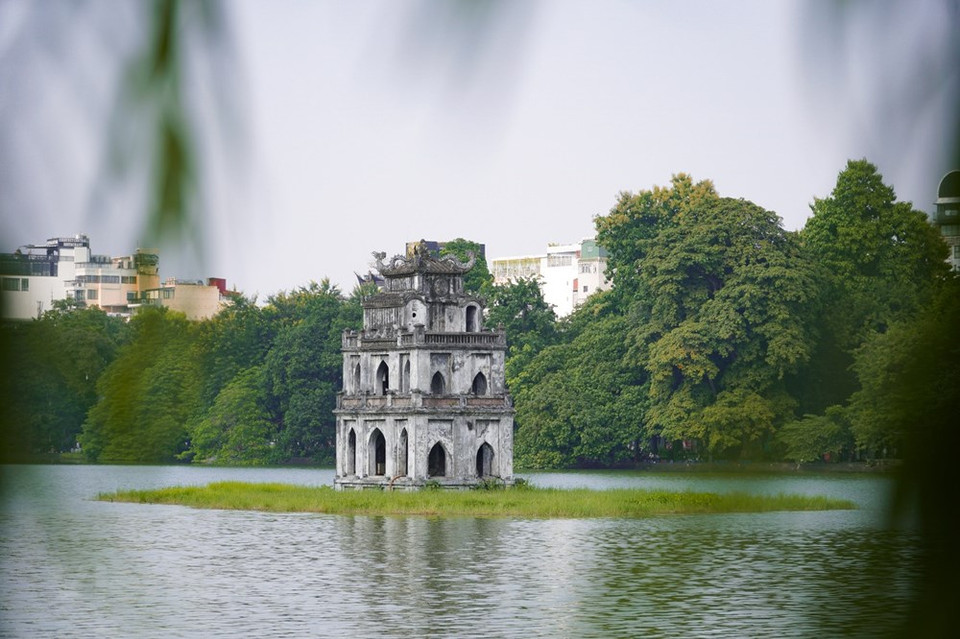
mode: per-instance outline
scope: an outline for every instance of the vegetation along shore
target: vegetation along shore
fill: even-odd
[[[552,518],[631,517],[673,514],[729,513],[855,509],[853,502],[817,496],[787,495],[720,494],[697,492],[679,492],[620,489],[599,491],[584,489],[569,490],[517,487],[495,490],[450,491],[430,489],[410,492],[382,491],[336,491],[330,487],[314,487],[272,483],[230,482],[213,483],[205,486],[185,486],[146,490],[130,490],[98,495],[100,501],[177,505],[199,508],[277,512],[304,512],[332,514]]]

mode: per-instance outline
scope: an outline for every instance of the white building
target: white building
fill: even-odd
[[[539,281],[545,301],[553,306],[557,317],[563,317],[571,313],[595,292],[609,289],[609,283],[604,276],[607,258],[605,250],[598,246],[594,239],[589,238],[574,244],[552,244],[548,246],[545,254],[518,257],[496,258],[490,262],[490,269],[496,284],[504,284],[512,280],[533,278]]]
[[[79,234],[72,237],[52,238],[43,244],[22,246],[13,253],[0,254],[0,318],[26,320],[39,318],[44,312],[52,309],[55,301],[70,299],[89,307],[97,307],[111,314],[127,316],[143,305],[164,306],[183,313],[190,319],[206,319],[216,314],[230,297],[223,278],[209,278],[206,282],[169,279],[160,283],[158,251],[138,248],[134,254],[116,257],[92,254],[88,236]]]
[[[13,253],[0,255],[0,307],[4,319],[32,319],[53,308],[53,302],[67,298],[81,300],[84,294],[76,278],[76,264],[89,262],[91,255],[88,238],[84,234],[72,237],[52,238],[43,244],[22,246]]]

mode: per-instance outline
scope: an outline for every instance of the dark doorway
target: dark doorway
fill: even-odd
[[[371,462],[370,475],[381,476],[386,474],[385,464],[386,458],[386,444],[384,434],[378,429],[374,429],[370,441],[370,458]]]
[[[488,443],[484,443],[477,452],[476,463],[477,477],[485,477],[494,475],[493,463],[494,455],[493,449]]]
[[[356,474],[356,436],[355,431],[351,428],[348,437],[346,464],[346,475],[351,476]]]
[[[377,372],[377,394],[386,394],[389,389],[389,369],[386,363],[382,361],[379,366]]]
[[[431,450],[428,457],[428,477],[446,476],[446,455],[442,445],[438,442]]]
[[[399,476],[407,476],[408,448],[408,438],[406,429],[403,429],[400,435],[398,447],[397,474]]]

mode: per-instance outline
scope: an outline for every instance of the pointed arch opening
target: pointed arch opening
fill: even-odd
[[[348,435],[345,474],[349,476],[356,475],[356,432],[351,428]]]
[[[442,444],[439,442],[432,447],[428,456],[428,477],[441,477],[446,475],[446,454]]]
[[[381,361],[376,374],[377,385],[376,390],[377,394],[385,395],[389,389],[389,367],[385,361]]]
[[[354,394],[359,394],[361,386],[361,369],[359,361],[355,366],[353,370],[353,390],[352,388]]]
[[[435,395],[441,395],[445,394],[446,388],[446,383],[442,374],[438,371],[433,376],[431,380],[431,393]]]
[[[405,476],[409,473],[407,469],[408,463],[408,439],[407,430],[403,429],[400,434],[398,446],[397,465],[397,470],[396,474],[399,476]]]
[[[386,474],[386,443],[385,438],[382,432],[379,428],[375,428],[370,437],[368,453],[369,465],[369,475],[382,476]]]
[[[496,475],[493,464],[494,458],[494,451],[491,445],[485,442],[478,450],[476,460],[476,471],[478,477],[486,477]]]
[[[405,362],[403,369],[401,385],[401,392],[406,393],[410,393],[410,371],[411,369],[409,360]]]
[[[478,308],[473,305],[466,306],[466,332],[478,332]]]
[[[475,395],[487,395],[487,382],[486,378],[482,372],[478,372],[473,381],[471,391]]]

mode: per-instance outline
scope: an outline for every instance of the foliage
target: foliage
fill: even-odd
[[[190,456],[199,461],[237,465],[266,463],[270,460],[275,437],[275,427],[263,401],[266,393],[263,367],[254,366],[239,373],[220,391],[213,405],[192,430]]]
[[[879,451],[886,448],[889,455],[902,446],[944,445],[951,439],[956,440],[955,420],[960,411],[960,343],[957,338],[960,321],[960,280],[954,279],[941,287],[933,302],[913,319],[896,323],[885,333],[875,335],[857,351],[854,366],[861,388],[850,398],[851,426],[859,446]]]
[[[264,313],[280,317],[282,327],[265,359],[264,368],[270,404],[278,422],[276,448],[273,454],[274,462],[298,459],[332,462],[334,449],[335,421],[332,412],[335,407],[336,392],[342,387],[341,335],[345,328],[360,329],[359,297],[346,302],[336,287],[324,280],[292,293],[273,297]]]
[[[558,468],[573,465],[595,464],[610,465],[633,458],[642,438],[644,404],[642,371],[625,365],[625,347],[622,337],[628,323],[623,317],[611,316],[590,325],[572,341],[549,346],[535,356],[512,382],[518,427],[515,444],[516,464],[524,468]]]
[[[200,398],[195,379],[195,363],[190,356],[195,329],[182,314],[171,312],[162,307],[147,307],[130,320],[134,338],[121,349],[116,358],[106,369],[96,385],[100,399],[89,411],[80,440],[87,458],[93,461],[128,462],[171,462],[187,447],[186,424],[198,406]]]
[[[493,278],[489,271],[487,263],[479,243],[461,238],[457,238],[444,243],[440,256],[451,255],[463,262],[467,261],[471,252],[476,260],[472,269],[463,275],[463,283],[465,291],[476,295],[485,296],[489,293],[489,289],[493,284]]]
[[[609,215],[596,218],[598,242],[609,251],[608,276],[614,283],[611,291],[594,297],[562,324],[555,343],[534,351],[510,377],[517,407],[517,465],[538,468],[599,463],[605,465],[641,460],[657,453],[660,443],[690,442],[709,457],[772,458],[784,452],[795,459],[853,455],[852,413],[843,408],[852,388],[832,403],[837,407],[821,414],[835,394],[812,383],[825,362],[844,362],[831,347],[840,339],[824,327],[825,274],[813,257],[812,241],[784,230],[778,216],[747,201],[720,197],[709,182],[697,182],[680,173],[667,186],[637,193],[622,193]],[[896,247],[884,258],[893,263],[905,258],[920,262],[899,286],[913,289],[914,298],[900,305],[921,308],[924,291],[944,273],[939,241],[919,215],[902,206],[892,206],[901,219]],[[793,415],[800,403],[820,407],[800,420]],[[870,312],[895,318],[893,300],[880,296],[888,308]],[[899,268],[883,262],[876,268],[891,275]],[[904,257],[905,247],[919,247],[911,258]]]
[[[799,463],[821,460],[825,455],[840,456],[853,449],[853,437],[850,430],[847,412],[842,406],[831,406],[826,410],[825,415],[806,415],[801,419],[792,421],[784,425],[778,433],[777,438],[785,447],[785,456]]]
[[[914,210],[910,203],[896,201],[894,189],[886,184],[874,165],[865,160],[851,160],[841,172],[829,197],[814,199],[813,214],[799,235],[809,260],[820,267],[817,274],[820,312],[817,329],[821,338],[809,368],[797,390],[804,412],[820,413],[829,405],[843,403],[859,387],[852,366],[854,352],[877,334],[884,332],[894,323],[908,319],[929,304],[936,287],[948,274],[946,246],[923,212]]]
[[[0,451],[9,459],[27,459],[39,455],[67,451],[75,445],[87,412],[96,400],[96,383],[101,374],[114,359],[118,349],[129,337],[128,327],[122,320],[108,316],[100,309],[84,309],[74,305],[57,303],[38,320],[0,326],[0,339],[3,343],[4,367],[8,374],[0,392],[0,422],[3,442]]]
[[[544,299],[539,285],[535,279],[521,279],[492,287],[488,299],[486,322],[487,326],[495,327],[502,326],[505,331],[508,349],[507,356],[507,382],[511,389],[512,380],[522,371],[533,356],[547,346],[557,341],[556,315]]]

